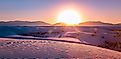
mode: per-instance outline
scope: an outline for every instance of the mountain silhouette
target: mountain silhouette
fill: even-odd
[[[28,21],[10,21],[6,22],[2,21],[0,22],[0,26],[50,26],[51,24],[41,21],[30,22]]]
[[[88,21],[86,22],[80,23],[79,26],[107,26],[114,25],[110,23],[106,23],[99,21]]]
[[[12,21],[4,22],[6,21],[1,21],[0,24],[0,26],[67,26],[67,24],[61,22],[59,23],[51,24],[41,21],[32,21],[34,22],[30,21],[32,22],[28,21]],[[106,23],[99,21],[86,21],[88,22],[84,22],[77,24],[79,25],[74,25],[77,26],[108,26],[115,25],[120,26],[121,24],[121,23],[118,24]]]
[[[61,22],[59,23],[55,23],[54,26],[66,26],[67,24]]]

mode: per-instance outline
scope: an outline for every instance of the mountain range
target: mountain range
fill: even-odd
[[[6,22],[2,21],[0,22],[0,26],[50,26],[51,24],[41,21],[30,22],[28,21],[10,21]]]
[[[64,23],[59,23],[51,24],[41,21],[32,21],[34,22],[26,21],[10,21],[6,22],[2,21],[0,22],[0,26],[66,26],[66,24]],[[99,21],[86,21],[88,22],[83,22],[78,24],[77,26],[104,26],[117,25],[121,25],[121,23],[117,24],[106,23]]]
[[[101,22],[102,21],[88,21],[86,22],[81,23],[78,25],[83,26],[108,26],[113,25],[115,24]]]

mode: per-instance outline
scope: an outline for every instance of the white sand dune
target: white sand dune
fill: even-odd
[[[0,38],[0,58],[65,58],[69,59],[73,58],[88,59],[121,59],[121,52],[111,50],[103,48],[99,48],[99,47],[92,46],[81,44],[74,43],[64,42],[56,41],[40,40],[20,40],[10,39],[4,38]]]

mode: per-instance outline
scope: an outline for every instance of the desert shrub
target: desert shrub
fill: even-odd
[[[119,51],[121,51],[121,42],[115,42],[105,41],[104,43],[104,47],[107,48]]]
[[[93,34],[90,36],[94,36],[93,37],[97,35]]]
[[[104,39],[105,37],[104,36],[100,37]]]

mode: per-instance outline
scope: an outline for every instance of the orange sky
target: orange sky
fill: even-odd
[[[1,0],[0,3],[0,21],[12,21],[16,20],[23,21],[42,21],[50,23],[56,23],[57,18],[59,13],[64,10],[69,9],[73,9],[80,13],[81,17],[83,17],[83,21],[99,21],[111,23],[121,23],[121,0],[97,0],[99,1],[95,0],[45,0],[47,1],[43,0],[20,0],[22,1],[14,0],[10,1],[6,0]]]

